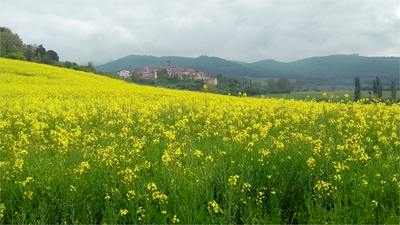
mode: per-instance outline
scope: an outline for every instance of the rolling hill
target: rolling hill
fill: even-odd
[[[251,78],[270,78],[285,77],[300,80],[321,80],[325,82],[338,81],[353,81],[355,76],[359,76],[362,79],[372,79],[378,76],[386,80],[399,79],[399,57],[366,57],[355,54],[349,55],[334,55],[317,57],[313,57],[287,63],[276,61],[271,59],[250,63],[235,61],[231,61],[216,57],[201,56],[196,58],[178,57],[177,56],[165,57],[130,55],[114,61],[96,67],[97,70],[105,72],[114,72],[123,68],[132,70],[138,68],[142,68],[152,65],[165,65],[169,57],[174,67],[189,68],[206,71],[212,76],[222,74],[228,77]]]
[[[252,76],[262,76],[252,69],[231,61],[225,60],[221,58],[214,57],[202,56],[195,58],[179,57],[175,56],[165,57],[143,56],[135,55],[130,55],[120,59],[107,63],[103,65],[96,66],[96,70],[106,72],[114,72],[119,70],[123,68],[132,70],[138,68],[143,68],[147,66],[166,65],[169,58],[172,63],[172,67],[177,67],[189,69],[202,70],[208,72],[211,76],[215,76],[218,74],[223,74],[227,76],[233,76],[240,77],[244,75],[250,74]]]

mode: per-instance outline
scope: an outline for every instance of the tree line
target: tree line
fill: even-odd
[[[265,83],[258,81],[253,81],[249,79],[233,77],[227,77],[219,73],[216,77],[218,81],[217,85],[208,85],[207,92],[226,95],[238,95],[238,93],[245,93],[249,96],[271,94],[286,93],[290,93],[294,86],[292,86],[288,78],[268,79]],[[157,79],[149,79],[143,78],[139,75],[133,74],[128,81],[148,85],[168,88],[173,89],[195,91],[203,91],[203,87],[205,83],[203,80],[198,80],[190,79],[184,76],[180,78],[176,75],[169,76],[166,70],[162,68],[162,70],[157,71]]]
[[[0,57],[13,59],[32,62],[41,63],[50,65],[82,71],[100,74],[105,74],[103,73],[98,73],[94,67],[93,62],[88,62],[88,65],[79,65],[74,62],[64,61],[66,62],[60,62],[58,53],[54,50],[51,49],[47,50],[41,43],[40,45],[34,44],[25,44],[19,36],[18,34],[12,32],[11,29],[4,27],[0,27]]]
[[[22,40],[17,33],[13,33],[9,28],[4,27],[0,27],[1,50],[0,53],[2,57],[21,60],[49,64],[54,64],[54,62],[59,62],[59,57],[57,53],[53,50],[46,50],[42,44],[38,45],[34,44],[24,44]]]
[[[378,99],[382,99],[383,93],[383,85],[379,77],[376,77],[373,81],[373,86],[372,84],[374,97]],[[361,84],[359,76],[358,76],[356,77],[355,78],[355,82],[354,97],[354,101],[357,101],[361,99]],[[397,89],[395,80],[393,80],[390,87],[391,95],[390,99],[392,102],[396,102]],[[369,93],[370,97],[372,97],[372,93],[370,91]]]

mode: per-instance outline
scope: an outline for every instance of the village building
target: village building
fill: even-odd
[[[131,77],[132,74],[130,70],[126,69],[122,69],[117,72],[117,73],[121,79],[122,78],[125,79]]]
[[[171,62],[169,59],[166,66],[148,66],[144,68],[134,69],[136,70],[131,71],[123,69],[118,72],[121,78],[126,76],[130,77],[133,75],[139,78],[148,79],[157,79],[159,70],[166,70],[169,77],[176,76],[180,79],[191,80],[203,80],[207,84],[217,85],[217,78],[212,78],[204,71],[199,71],[192,69],[186,69],[174,67],[171,67]],[[127,71],[129,71],[129,76],[127,72]]]

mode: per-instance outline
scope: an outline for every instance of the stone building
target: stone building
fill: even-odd
[[[199,71],[192,69],[186,69],[175,67],[171,67],[171,61],[169,60],[168,59],[167,66],[148,66],[144,68],[142,68],[136,69],[130,72],[130,75],[134,75],[140,78],[149,79],[157,79],[159,70],[166,70],[169,77],[174,76],[178,76],[180,80],[181,79],[190,80],[202,80],[207,84],[217,85],[217,80],[216,78],[212,78],[204,71]],[[127,72],[122,72],[125,73]]]
[[[130,70],[126,69],[122,69],[117,72],[117,73],[121,79],[122,78],[125,79],[131,77],[132,74]]]

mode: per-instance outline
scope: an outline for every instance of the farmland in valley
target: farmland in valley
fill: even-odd
[[[272,94],[268,94],[264,95],[265,98],[277,98],[290,99],[307,101],[314,100],[318,102],[321,101],[328,101],[335,102],[346,101],[346,94],[349,96],[347,99],[352,100],[354,99],[354,91],[332,92],[326,91],[328,92],[294,92],[290,93]],[[362,102],[367,103],[373,102],[375,98],[375,101],[380,101],[372,93],[371,95],[366,91],[361,92]],[[391,91],[383,91],[382,102],[383,100],[391,102]],[[396,96],[400,95],[400,91],[397,91]],[[254,97],[262,98],[263,97],[259,95]],[[327,95],[324,97],[324,93]]]
[[[1,224],[25,224],[29,223],[56,224],[150,223],[155,224],[178,223],[189,224],[210,223],[301,223],[368,224],[399,223],[399,192],[400,188],[399,167],[399,135],[400,123],[399,104],[387,105],[383,103],[363,104],[347,101],[335,103],[278,99],[262,99],[216,95],[140,86],[92,74],[32,63],[9,60],[1,58],[1,111],[0,116]]]

